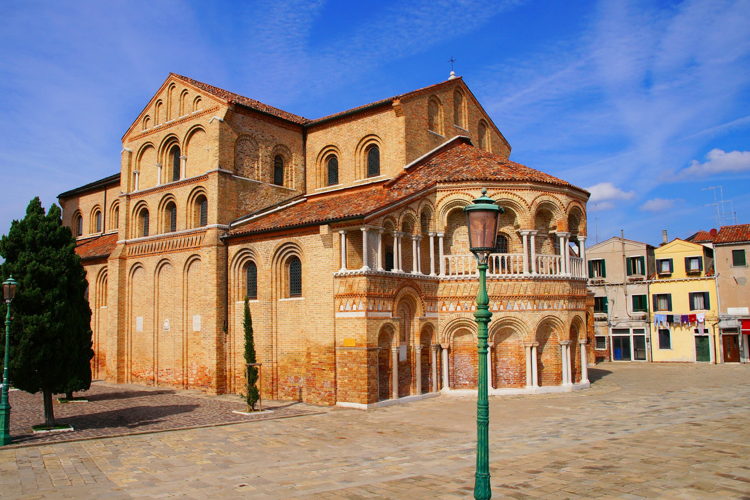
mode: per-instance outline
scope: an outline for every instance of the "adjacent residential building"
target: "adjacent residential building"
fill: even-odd
[[[650,283],[651,307],[651,353],[653,361],[714,362],[720,358],[719,339],[714,326],[718,324],[718,312],[714,266],[714,251],[708,246],[680,239],[676,239],[654,250],[655,273]]]
[[[650,359],[649,350],[650,328],[649,317],[648,276],[654,273],[654,247],[645,243],[618,237],[614,237],[588,248],[587,253],[589,284],[589,290],[594,293],[594,304],[595,332],[594,353],[596,361],[646,361]]]
[[[748,340],[750,336],[750,271],[747,260],[750,255],[750,224],[722,226],[713,239],[716,272],[717,276],[719,321],[718,326],[721,340],[720,345],[721,354],[719,359],[724,362],[750,362],[750,348]]]

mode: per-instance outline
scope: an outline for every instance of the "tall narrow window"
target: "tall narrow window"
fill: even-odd
[[[380,154],[378,145],[373,145],[368,149],[367,154],[367,177],[374,177],[380,175]]]
[[[149,214],[148,210],[144,208],[139,212],[138,221],[138,228],[139,232],[138,236],[144,237],[149,235]]]
[[[300,259],[295,256],[291,256],[288,262],[289,282],[289,297],[302,297],[302,286],[301,263]]]
[[[487,150],[488,149],[487,126],[484,121],[480,121],[478,128],[478,144],[479,148]]]
[[[460,91],[456,90],[454,93],[454,124],[460,127],[465,127],[464,108],[464,102],[463,95]]]
[[[109,221],[111,230],[112,229],[117,229],[119,226],[119,206],[115,206],[112,212],[111,216],[111,220]]]
[[[257,268],[256,264],[251,260],[246,267],[246,298],[251,299],[257,299]]]
[[[180,167],[180,156],[181,156],[179,147],[175,145],[170,152],[170,157],[172,168],[172,175],[171,180],[176,181],[180,179],[181,168]]]
[[[169,202],[165,209],[165,222],[164,226],[167,232],[172,232],[176,231],[177,210],[174,202]]]
[[[433,97],[428,102],[428,128],[429,130],[442,135],[442,127],[441,106],[438,100]]]
[[[83,233],[83,220],[81,215],[79,214],[78,214],[74,216],[74,226],[75,236],[81,236]]]
[[[206,226],[208,222],[208,206],[207,199],[204,195],[200,195],[195,202],[195,220],[198,227]]]
[[[98,233],[102,231],[102,212],[98,210],[97,210],[94,215],[95,227],[94,229],[96,233]]]
[[[275,185],[284,186],[284,160],[281,155],[277,155],[274,157],[273,178],[273,182]]]
[[[332,155],[327,158],[326,164],[327,166],[327,186],[335,185],[339,183],[338,172],[338,158],[334,155]]]

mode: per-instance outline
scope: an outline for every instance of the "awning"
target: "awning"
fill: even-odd
[[[750,319],[742,319],[741,321],[741,325],[742,333],[748,335],[750,335]]]

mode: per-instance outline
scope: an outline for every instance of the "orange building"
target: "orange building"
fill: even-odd
[[[504,209],[488,279],[491,309],[489,368],[492,393],[567,391],[587,386],[587,334],[594,320],[583,267],[587,192],[564,181],[508,160],[511,147],[460,77],[320,119],[307,119],[185,77],[171,74],[124,135],[120,174],[60,194],[64,222],[73,229],[89,280],[95,353],[94,376],[108,380],[240,393],[244,385],[242,303],[250,300],[264,397],[364,407],[437,393],[467,390],[476,387],[476,329],[472,313],[478,283],[474,258],[469,251],[463,210],[484,188]]]

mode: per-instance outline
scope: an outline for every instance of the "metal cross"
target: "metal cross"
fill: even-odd
[[[451,56],[451,57],[448,61],[450,62],[451,66],[451,71],[454,71],[454,66],[455,60],[453,56]]]

